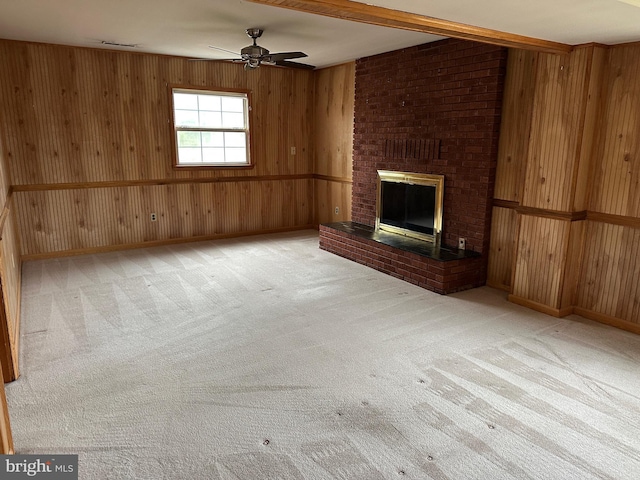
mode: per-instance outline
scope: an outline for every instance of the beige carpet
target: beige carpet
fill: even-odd
[[[316,231],[300,232],[33,262],[24,265],[21,360],[22,378],[6,386],[17,453],[79,453],[82,479],[544,479],[639,479],[640,471],[640,337],[573,316],[558,320],[506,302],[504,293],[486,287],[443,297],[320,250]]]

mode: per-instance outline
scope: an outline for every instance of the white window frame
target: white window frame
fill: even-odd
[[[174,133],[174,167],[182,169],[221,167],[225,168],[252,167],[250,145],[250,114],[251,110],[250,101],[250,91],[243,90],[207,89],[178,86],[171,86],[170,91],[172,122]],[[174,93],[198,96],[227,97],[241,98],[243,102],[243,113],[244,121],[242,127],[216,127],[197,125],[178,125],[177,112],[181,111],[174,103]],[[209,132],[220,133],[243,133],[245,137],[245,161],[203,161],[204,153],[201,136],[200,143],[200,162],[193,162],[181,161],[180,154],[180,132],[196,132],[201,134]],[[221,149],[226,159],[228,153],[227,148],[224,143]],[[202,111],[198,102],[197,113],[199,120]]]

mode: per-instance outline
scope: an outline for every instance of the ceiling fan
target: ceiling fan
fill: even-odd
[[[265,48],[257,45],[257,38],[261,37],[263,30],[259,28],[248,28],[245,33],[253,40],[253,44],[241,49],[240,54],[241,58],[225,59],[224,60],[240,63],[244,63],[244,70],[252,70],[257,68],[262,64],[304,69],[314,69],[316,66],[287,61],[293,59],[307,57],[306,53],[300,52],[271,53]],[[213,46],[208,47],[230,53],[236,53]]]

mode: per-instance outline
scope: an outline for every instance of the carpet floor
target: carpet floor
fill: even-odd
[[[6,387],[17,453],[79,454],[80,479],[438,479],[639,479],[640,473],[640,336],[572,316],[556,319],[507,302],[505,293],[484,287],[443,297],[319,249],[317,232],[307,231],[27,262],[23,268],[21,347],[21,377]]]

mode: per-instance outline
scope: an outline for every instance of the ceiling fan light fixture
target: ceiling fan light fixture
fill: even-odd
[[[245,70],[255,69],[259,67],[260,65],[260,60],[257,58],[249,58],[245,64],[244,67]]]

